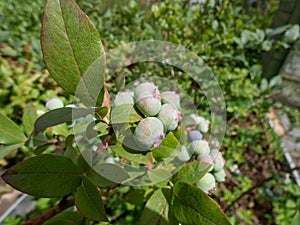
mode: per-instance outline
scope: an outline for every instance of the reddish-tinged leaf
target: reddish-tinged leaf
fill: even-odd
[[[41,44],[45,63],[51,75],[62,88],[69,93],[74,94],[80,85],[80,96],[87,105],[93,104],[99,93],[95,90],[102,89],[104,82],[104,75],[101,71],[89,68],[100,56],[104,55],[104,50],[101,42],[99,33],[93,24],[86,15],[73,0],[47,0],[44,9],[41,37]],[[89,73],[86,77],[84,73]]]

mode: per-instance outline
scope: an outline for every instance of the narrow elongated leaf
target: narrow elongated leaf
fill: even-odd
[[[88,178],[84,177],[82,180],[82,182],[75,195],[75,204],[80,213],[86,218],[91,220],[98,221],[107,221],[107,219],[106,214],[104,210],[104,206],[99,192],[97,188]]]
[[[116,88],[118,92],[124,88],[125,87],[126,79],[125,72],[124,72],[122,73],[121,73],[117,75],[115,83],[116,83]]]
[[[51,154],[45,154],[36,156],[23,161],[9,169],[2,175],[3,180],[16,189],[22,192],[38,197],[61,197],[74,191],[80,184],[82,179],[82,175],[83,171],[78,167],[68,158],[64,156],[59,156]]]
[[[148,164],[152,163],[153,160],[152,155],[150,152],[145,155],[144,155],[141,153],[132,151],[131,153],[129,150],[124,149],[124,148],[121,144],[117,144],[117,145],[110,146],[111,150],[115,152],[117,155],[130,161],[142,164]]]
[[[102,104],[101,106],[106,108],[109,111],[107,111],[105,116],[101,115],[101,118],[102,116],[103,120],[108,121],[109,118],[108,117],[111,107],[111,102],[110,95],[106,87],[105,86],[103,90],[104,92]]]
[[[34,128],[34,123],[38,116],[34,107],[33,104],[29,104],[24,110],[24,112],[22,118],[23,125],[25,129],[26,133],[28,136],[33,132]]]
[[[67,122],[71,122],[73,120],[86,116],[95,112],[95,108],[88,108],[90,109],[84,108],[71,108],[65,107],[67,108],[58,108],[48,112],[44,114],[35,121],[34,128],[35,128],[34,133],[37,134],[47,128],[60,124]]]
[[[159,189],[155,191],[146,204],[140,219],[140,225],[169,225],[168,220],[169,205],[167,199],[165,195],[165,193],[171,190],[163,189]]]
[[[69,93],[74,94],[82,77],[92,63],[105,53],[100,38],[98,31],[89,19],[73,0],[47,0],[44,9],[41,37],[41,43],[44,59],[48,69],[51,75],[62,88]],[[82,87],[86,88],[86,93],[90,92],[90,85],[92,84],[102,86],[104,81],[103,74],[99,74],[95,75],[97,71],[91,70],[91,76],[87,76],[82,82]],[[97,79],[91,79],[92,77]]]
[[[116,107],[113,108],[111,114],[111,121],[113,124],[124,123],[132,123],[140,121],[142,118],[135,110],[132,104],[124,104],[124,105],[120,105]]]
[[[276,28],[274,29],[269,29],[271,28],[266,29],[266,33],[267,37],[270,37],[278,35],[284,32],[292,26],[289,23],[288,25],[284,25]]]
[[[21,143],[19,144],[10,145],[4,146],[0,146],[0,159],[1,159],[11,152],[12,151],[17,149],[23,146],[23,143]]]
[[[177,173],[174,178],[174,183],[177,182],[181,182],[191,184],[193,184],[197,182],[207,173],[211,166],[211,164],[196,161],[194,162],[188,163],[183,166]]]
[[[16,125],[18,124],[16,124],[6,116],[4,114],[0,113],[0,144],[7,144],[7,145],[20,143],[24,143],[26,138],[21,128]]]
[[[229,220],[216,203],[206,194],[198,188],[192,185],[187,184],[183,183],[177,183],[174,187],[174,199],[172,207],[175,216],[178,221],[183,224],[194,225],[221,225],[219,224],[225,225],[229,225],[231,224]]]

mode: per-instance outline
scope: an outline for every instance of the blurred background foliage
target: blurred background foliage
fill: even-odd
[[[271,106],[285,111],[299,124],[299,111],[271,102],[270,97],[279,90],[281,83],[280,77],[276,76],[268,80],[262,76],[261,57],[263,53],[282,48],[289,49],[292,43],[290,38],[286,36],[291,26],[270,29],[273,17],[279,5],[279,0],[259,1],[224,0],[220,1],[209,0],[205,1],[170,0],[161,1],[155,0],[126,1],[108,0],[78,0],[79,7],[90,17],[99,31],[106,51],[125,43],[141,40],[162,40],[180,44],[197,54],[211,67],[219,82],[226,101],[228,126],[222,149],[226,161],[228,180],[219,187],[214,197],[230,217],[234,224],[288,224],[299,209],[299,189],[285,171],[286,167],[279,138],[270,126],[266,114]],[[72,102],[72,98],[66,95],[49,76],[43,63],[39,38],[44,0],[0,0],[0,111],[20,124],[24,108],[30,104],[34,105],[37,110],[45,110],[45,102],[51,98],[58,96],[67,104]],[[128,83],[142,76],[154,75],[174,79],[193,99],[200,115],[209,116],[209,107],[200,88],[186,76],[182,76],[179,70],[162,64],[140,63],[124,69],[110,77],[107,83],[112,92],[116,92],[122,85],[122,80],[125,76]],[[130,201],[121,203],[117,195],[109,204],[112,211],[118,209],[115,224],[135,224],[135,212],[142,209],[140,203],[136,205]],[[19,151],[6,157],[1,163],[3,166],[12,165],[10,161],[17,157],[20,161],[27,153],[23,148]],[[19,218],[9,218],[6,224],[22,224]],[[284,39],[273,39],[274,35],[287,33]],[[40,200],[36,211],[44,209]],[[128,193],[121,187],[119,195]],[[52,205],[47,202],[47,207]]]

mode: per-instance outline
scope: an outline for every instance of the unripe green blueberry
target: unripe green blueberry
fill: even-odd
[[[118,157],[114,157],[114,161],[117,162],[121,161],[120,160],[120,158]]]
[[[221,159],[222,157],[222,156],[219,150],[215,149],[214,149],[209,152],[211,153],[209,153],[213,160],[214,163],[217,159]]]
[[[64,105],[62,101],[58,98],[53,98],[49,100],[46,103],[46,108],[49,110],[53,110],[55,109],[64,107]]]
[[[209,154],[210,150],[209,146],[207,141],[201,140],[195,140],[190,143],[190,145],[192,152],[198,154],[199,156],[207,154]]]
[[[221,171],[224,167],[225,163],[225,160],[222,156],[221,159],[217,159],[215,162],[214,167],[214,171],[219,172],[217,171]]]
[[[191,114],[190,116],[196,126],[198,126],[199,125],[201,121],[201,117],[199,115],[195,114]]]
[[[175,108],[179,110],[180,108],[180,98],[179,96],[176,92],[172,91],[166,91],[161,93],[162,101],[163,103],[167,103],[172,104]]]
[[[114,158],[113,157],[109,157],[105,159],[105,163],[115,164]]]
[[[198,126],[198,127],[201,132],[207,133],[209,129],[210,121],[205,119],[202,117],[202,118],[199,125]]]
[[[200,131],[205,133],[208,132],[210,123],[210,121],[205,119],[205,118],[200,116],[196,114],[191,114],[190,116],[194,122],[195,126],[196,125]]]
[[[160,99],[160,93],[157,86],[152,82],[146,82],[138,85],[135,89],[134,95],[137,102],[141,100],[142,99],[150,97],[155,97]]]
[[[202,135],[200,131],[196,130],[192,130],[188,132],[188,140],[191,142],[198,140],[201,140],[202,139]]]
[[[174,130],[177,128],[179,120],[180,121],[181,121],[182,115],[175,107],[168,103],[167,104],[163,104],[160,111],[158,115],[158,118],[162,121],[163,125],[164,123],[165,131],[169,131]]]
[[[39,116],[44,114],[46,112],[42,110],[37,110],[37,115]]]
[[[197,184],[196,182],[197,187],[199,188],[206,193],[210,192],[208,191],[213,191],[215,189],[216,185],[216,181],[214,176],[210,173],[206,173],[200,180]]]
[[[208,154],[201,154],[203,155],[198,155],[197,160],[200,162],[202,162],[209,165],[209,170],[208,170],[209,172],[213,170],[213,168],[214,164],[212,159],[210,155]]]
[[[134,103],[133,94],[134,96],[133,92],[129,91],[121,91],[123,92],[119,92],[116,96],[114,101],[113,106],[115,106],[115,107],[120,105],[129,104],[133,105]]]
[[[211,155],[214,164],[214,168],[213,168],[215,172],[217,172],[223,169],[225,164],[225,160],[222,156],[222,154],[217,150],[215,149],[210,152],[210,157]]]
[[[225,169],[223,169],[219,171],[214,173],[214,176],[217,182],[224,182],[225,180],[226,174],[224,170]]]
[[[181,146],[180,148],[180,152],[178,156],[177,156],[179,160],[183,161],[184,162],[189,161],[191,157],[191,156],[186,147],[185,146]]]
[[[139,110],[146,116],[154,116],[158,114],[161,109],[161,101],[159,98],[153,97],[146,97],[141,99],[136,103]]]
[[[69,104],[64,107],[68,108],[79,108],[74,104]]]
[[[161,141],[164,136],[164,128],[162,122],[158,119],[154,117],[148,117],[146,118],[141,120],[138,124],[135,130],[134,135],[136,141],[139,146],[143,149],[149,149],[153,147],[158,147],[161,143]]]

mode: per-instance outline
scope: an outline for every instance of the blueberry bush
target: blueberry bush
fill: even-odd
[[[44,58],[53,81],[45,68],[39,43],[43,1],[1,1],[0,50],[1,57],[0,74],[0,119],[1,123],[0,148],[1,164],[7,169],[7,181],[16,188],[35,196],[38,202],[36,208],[27,218],[14,217],[6,219],[6,224],[22,224],[26,219],[38,224],[50,217],[49,211],[55,211],[56,215],[43,224],[152,224],[159,220],[161,224],[199,224],[197,213],[187,214],[185,210],[200,209],[207,216],[211,215],[210,210],[224,216],[211,198],[219,204],[233,224],[290,224],[294,216],[293,224],[297,224],[297,213],[299,209],[299,194],[297,186],[290,177],[290,170],[286,169],[278,137],[270,127],[266,115],[270,106],[290,112],[295,122],[299,120],[298,112],[274,103],[269,98],[280,89],[280,77],[269,80],[263,79],[260,57],[264,52],[280,48],[289,48],[291,44],[289,36],[294,26],[289,25],[275,29],[268,28],[279,1],[268,1],[268,10],[247,5],[245,1],[208,1],[204,4],[188,1],[127,1],[123,3],[116,1],[94,0],[76,1],[94,23],[94,27],[84,14],[73,4],[63,10],[52,1],[45,13],[42,40],[44,34]],[[225,98],[228,125],[221,150],[216,151],[209,141],[210,129],[216,122],[210,115],[209,104],[202,89],[207,83],[199,85],[181,70],[163,63],[141,62],[125,67],[94,83],[104,86],[95,104],[73,95],[78,87],[79,77],[73,74],[82,74],[98,56],[125,43],[148,39],[163,40],[182,45],[196,53],[211,67],[218,80]],[[176,89],[160,83],[161,79],[147,81],[150,75],[175,81],[181,89]],[[160,135],[148,136],[144,140],[136,129],[143,131],[156,129]],[[155,93],[145,89],[138,94],[138,84],[155,87]],[[29,178],[20,174],[39,171],[46,175]],[[73,54],[67,47],[66,35],[75,38],[69,40],[74,48]],[[107,153],[104,157],[93,158],[88,152]],[[76,22],[84,27],[81,31],[75,30],[72,24]],[[286,39],[276,40],[271,37],[285,33]],[[52,51],[56,42],[64,51]],[[72,55],[77,59],[79,67],[74,66]],[[169,167],[156,165],[165,161]],[[22,179],[13,178],[16,172]],[[129,185],[121,185],[126,178]],[[73,176],[68,176],[65,171],[70,171]],[[93,46],[86,44],[92,39]],[[72,1],[59,1],[67,4]],[[84,152],[85,148],[94,150]],[[36,181],[40,185],[31,185]],[[86,201],[93,195],[92,201]],[[193,111],[188,107],[193,104]],[[81,141],[84,136],[86,142]]]

